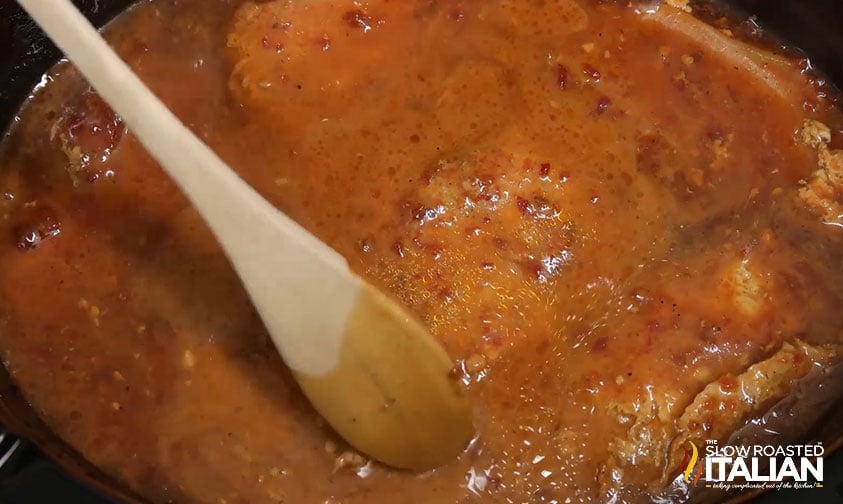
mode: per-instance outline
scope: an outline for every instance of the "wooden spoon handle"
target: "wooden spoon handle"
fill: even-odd
[[[233,263],[288,365],[300,374],[321,375],[331,371],[337,363],[345,322],[360,291],[361,281],[350,272],[344,258],[275,208],[246,183],[200,140],[152,93],[114,52],[96,30],[69,0],[18,0],[20,4],[73,62],[91,84],[117,112],[148,151],[174,180],[205,219]],[[303,334],[310,335],[308,341],[296,336]]]

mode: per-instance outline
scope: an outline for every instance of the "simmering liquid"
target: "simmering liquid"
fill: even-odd
[[[804,62],[779,47],[759,49],[738,41],[738,26],[701,23],[678,2],[667,5],[582,0],[322,1],[151,0],[131,9],[105,31],[116,50],[177,115],[264,196],[346,257],[352,268],[408,306],[446,346],[473,402],[478,437],[454,463],[422,475],[387,469],[346,447],[313,413],[277,354],[230,266],[199,216],[121,122],[69,64],[58,64],[21,112],[0,150],[0,346],[5,365],[34,408],[55,431],[92,462],[154,502],[370,504],[650,502],[679,475],[683,444],[727,437],[786,395],[795,379],[838,363],[843,339],[843,250],[841,246],[843,117],[823,84],[803,71]]]

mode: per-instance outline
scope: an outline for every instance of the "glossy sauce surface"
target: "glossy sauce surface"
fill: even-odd
[[[802,73],[802,62],[766,53],[731,58],[682,31],[704,33],[689,13],[664,5],[658,13],[613,2],[551,1],[264,2],[152,0],[123,15],[107,32],[109,40],[166,104],[263,195],[345,256],[353,268],[407,305],[444,343],[472,397],[479,437],[459,460],[423,476],[388,470],[347,449],[314,415],[281,362],[227,262],[199,217],[132,136],[67,64],[57,67],[20,115],[0,153],[0,345],[5,363],[34,407],[59,434],[92,461],[155,502],[262,503],[391,503],[506,502],[648,502],[676,477],[683,441],[723,438],[780,399],[792,381],[840,359],[843,292],[841,230],[800,200],[800,180],[809,178],[823,159],[809,140],[804,119],[816,119],[829,126],[828,152],[841,145],[843,118],[824,88]],[[713,44],[735,42],[724,27]],[[751,373],[757,364],[776,367],[778,373]]]

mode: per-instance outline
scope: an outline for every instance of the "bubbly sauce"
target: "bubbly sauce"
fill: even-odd
[[[675,6],[582,0],[452,0],[273,2],[154,0],[137,5],[106,30],[109,41],[168,106],[264,196],[346,257],[352,267],[413,310],[445,345],[473,401],[478,437],[459,460],[422,476],[393,470],[368,461],[336,438],[302,398],[221,251],[194,210],[121,122],[68,64],[58,65],[22,111],[0,151],[0,345],[5,364],[32,405],[51,427],[89,460],[154,502],[249,503],[511,503],[650,502],[675,480],[685,440],[722,439],[779,400],[795,379],[839,361],[843,324],[843,249],[833,209],[841,200],[833,168],[842,167],[843,117],[821,82],[802,71],[805,62],[779,48],[754,49],[721,23],[714,29]]]

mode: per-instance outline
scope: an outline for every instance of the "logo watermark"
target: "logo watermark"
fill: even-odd
[[[686,484],[726,490],[741,489],[810,489],[823,487],[823,460],[824,450],[822,444],[788,445],[784,446],[766,445],[719,445],[717,441],[709,440],[702,448],[689,441],[681,465],[683,478]]]

